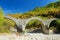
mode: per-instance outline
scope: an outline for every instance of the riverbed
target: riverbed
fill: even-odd
[[[50,35],[39,33],[26,33],[17,35],[14,33],[10,33],[12,34],[0,34],[0,40],[60,40],[60,34],[50,34]]]

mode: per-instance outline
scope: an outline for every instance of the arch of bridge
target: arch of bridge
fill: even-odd
[[[4,17],[6,18],[4,19],[8,19],[14,22],[16,26],[16,22],[13,20],[9,18]]]
[[[32,20],[39,20],[40,21],[42,25],[44,25],[42,21],[44,21],[40,18],[36,17],[32,17],[32,18],[27,19],[25,24],[25,28],[29,21],[30,22]]]
[[[13,17],[9,16],[5,16],[3,17],[11,20],[15,22],[17,31],[20,30],[22,30],[22,26],[20,22],[18,21],[21,21]]]
[[[16,26],[17,24],[17,20],[16,22],[17,19],[10,16],[4,16],[4,18],[9,19],[15,22]]]
[[[51,23],[52,22],[56,20],[60,20],[57,18],[52,18],[50,19],[49,19],[47,23],[49,24],[47,24],[49,28],[50,25]]]

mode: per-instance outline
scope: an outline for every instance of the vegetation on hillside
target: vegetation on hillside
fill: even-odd
[[[8,14],[8,15],[18,18],[23,18],[21,19],[28,18],[36,16],[40,16],[49,18],[58,17],[56,16],[60,14],[60,1],[56,2],[54,2],[42,7],[37,7],[32,10],[29,11],[22,14]]]

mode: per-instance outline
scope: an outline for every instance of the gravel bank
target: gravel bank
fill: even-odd
[[[25,33],[24,35],[20,35],[18,36],[15,34],[0,34],[0,40],[60,40],[60,34],[55,34],[47,35],[40,33]]]
[[[25,34],[18,39],[22,40],[20,39],[25,40],[60,40],[60,35],[59,34],[55,34],[47,35],[40,33],[27,33]]]

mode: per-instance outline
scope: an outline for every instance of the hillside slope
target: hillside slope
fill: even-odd
[[[60,15],[60,1],[57,2],[51,3],[43,7],[37,7],[32,10],[29,11],[22,14],[8,14],[8,15],[18,18],[24,18],[22,19],[27,18],[28,18],[36,16],[40,17],[39,16],[51,18],[56,17],[59,13]]]

